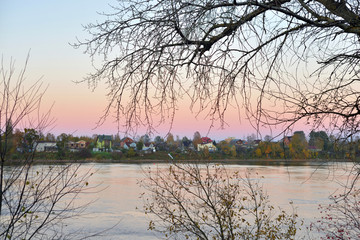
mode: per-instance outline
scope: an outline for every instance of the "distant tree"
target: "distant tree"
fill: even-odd
[[[56,137],[56,140],[59,146],[65,149],[67,146],[67,145],[71,138],[71,135],[69,135],[65,133],[62,133]]]
[[[329,150],[330,148],[330,141],[328,136],[326,132],[325,131],[321,131],[315,132],[317,131],[311,131],[309,135],[309,144],[310,146],[314,146],[319,149],[324,150]]]
[[[56,143],[58,152],[57,151],[57,156],[59,159],[63,159],[66,155],[67,150],[68,152],[68,144],[70,140],[71,136],[65,133],[61,133],[56,139]]]
[[[247,136],[247,138],[246,138],[248,143],[251,144],[256,140],[256,136],[253,132],[252,134]]]
[[[180,138],[179,135],[176,135],[175,145],[179,148],[180,146],[181,148],[182,142]]]
[[[0,135],[1,138],[0,141],[2,141],[6,140],[6,146],[7,154],[10,155],[13,153],[14,153],[14,143],[14,132],[13,125],[11,119],[5,123],[5,128],[4,126],[5,133],[2,135]]]
[[[113,138],[115,140],[113,141],[120,142],[121,141],[121,137],[120,137],[119,133],[116,133]]]
[[[145,144],[151,143],[150,142],[151,140],[148,134],[144,134],[146,135],[141,136],[140,141],[141,141]]]
[[[15,152],[17,148],[20,151],[24,150],[22,148],[22,144],[24,137],[24,132],[19,129],[15,129],[14,135],[13,138],[13,146],[15,149],[11,152]]]
[[[284,159],[285,155],[284,148],[280,145],[282,144],[278,142],[276,143],[272,143],[271,146],[271,157],[276,158]]]
[[[167,146],[164,140],[161,136],[156,136],[154,139],[156,149],[160,151],[165,151],[167,150]]]
[[[174,146],[175,144],[175,142],[174,137],[172,133],[168,133],[166,140],[167,145],[170,146]]]
[[[126,153],[127,157],[132,157],[136,156],[136,153],[134,149],[132,148],[131,148],[127,151],[127,155]]]
[[[236,157],[237,155],[236,147],[235,146],[231,146],[230,152],[232,157]]]
[[[232,149],[230,145],[229,145],[225,142],[227,144],[222,144],[219,146],[220,148],[221,153],[225,155],[231,155],[232,151],[231,151]]]
[[[142,150],[142,149],[144,145],[145,144],[141,141],[139,141],[136,143],[136,147],[138,151]]]
[[[270,142],[273,138],[272,136],[268,135],[267,134],[264,138],[265,143],[266,142]]]
[[[260,147],[258,147],[255,151],[255,156],[258,158],[262,157],[262,152]]]
[[[46,134],[45,139],[47,141],[56,141],[55,135],[49,132],[49,133]]]
[[[164,139],[160,136],[156,136],[154,139],[155,144],[163,143],[164,141]]]
[[[44,138],[46,138],[43,132],[39,131],[41,132],[38,132],[39,137],[39,141],[45,141],[46,139]]]
[[[223,141],[227,141],[225,142],[229,143],[234,139],[236,138],[234,137],[228,137]]]
[[[188,137],[184,136],[181,141],[182,141],[183,146],[186,148],[190,147],[190,146],[192,142],[192,141],[187,138]]]
[[[193,144],[195,148],[196,150],[198,145],[199,144],[201,143],[201,136],[199,132],[197,130],[194,134],[193,139]]]
[[[36,147],[37,142],[40,140],[40,136],[39,131],[33,128],[25,128],[24,131],[23,145],[23,149],[25,149],[25,152],[34,152]]]
[[[260,142],[255,152],[256,157],[264,157],[269,158],[271,153],[272,153],[274,149],[273,148],[274,143],[267,141],[263,141],[265,142]]]
[[[297,159],[301,158],[305,158],[305,159],[309,157],[308,144],[303,131],[297,131],[299,132],[294,132],[294,134],[292,137],[292,139],[289,145],[289,151],[292,158],[297,158]]]

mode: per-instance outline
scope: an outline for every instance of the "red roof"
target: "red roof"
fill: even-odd
[[[210,138],[206,137],[202,137],[201,140],[202,144],[205,144],[213,142]]]

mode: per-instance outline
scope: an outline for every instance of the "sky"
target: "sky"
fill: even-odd
[[[83,54],[83,49],[75,49],[68,43],[76,43],[76,38],[83,39],[89,37],[83,29],[83,25],[101,21],[102,17],[99,12],[111,12],[108,4],[114,4],[116,0],[78,0],[74,1],[66,0],[59,1],[39,0],[30,1],[22,0],[0,0],[0,53],[5,63],[9,62],[11,58],[15,59],[17,70],[22,67],[28,53],[30,52],[30,59],[27,71],[27,80],[34,81],[40,78],[48,87],[44,101],[45,108],[55,103],[51,113],[57,121],[50,131],[56,135],[63,133],[76,135],[111,134],[117,134],[117,126],[111,117],[101,126],[96,128],[96,124],[106,106],[106,86],[102,83],[93,91],[89,89],[86,83],[75,83],[80,81],[89,73],[93,72],[90,56]],[[216,126],[208,133],[210,122],[202,117],[196,118],[194,114],[190,112],[189,105],[185,102],[179,105],[179,109],[176,115],[174,124],[170,132],[174,135],[193,137],[194,131],[199,131],[203,136],[207,135],[217,141],[228,137],[245,138],[249,135],[256,132],[246,119],[239,120],[237,109],[230,109],[226,117],[229,126],[222,129]],[[165,136],[169,130],[169,126],[160,126],[156,135]],[[144,135],[144,130],[140,129],[136,135]],[[119,136],[123,136],[121,128]]]

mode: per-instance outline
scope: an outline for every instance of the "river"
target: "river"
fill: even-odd
[[[89,182],[90,186],[97,186],[96,190],[82,195],[76,200],[81,204],[94,201],[86,210],[83,216],[69,221],[65,231],[80,231],[87,235],[108,230],[94,239],[117,239],[121,240],[130,239],[147,240],[158,239],[155,233],[147,230],[149,218],[141,211],[143,204],[140,194],[145,190],[140,188],[137,182],[144,177],[143,169],[166,168],[168,164],[84,164],[81,170],[86,171],[90,168],[94,173]],[[318,204],[329,203],[328,196],[332,193],[343,190],[339,183],[347,181],[347,169],[351,168],[351,163],[316,164],[310,163],[299,166],[269,165],[225,165],[229,169],[255,172],[264,177],[261,181],[270,198],[271,203],[291,212],[289,202],[292,201],[300,218],[304,219],[305,225],[315,221],[319,217]],[[306,232],[306,228],[303,228],[302,233]]]

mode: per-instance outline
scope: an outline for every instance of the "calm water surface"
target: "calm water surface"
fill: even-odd
[[[91,193],[87,193],[81,196],[77,201],[83,203],[91,201],[96,201],[87,208],[85,216],[76,219],[72,219],[67,226],[65,231],[82,231],[89,234],[103,231],[105,229],[112,228],[97,239],[134,239],[145,240],[160,239],[153,232],[147,231],[147,227],[149,219],[141,211],[143,203],[139,196],[144,190],[139,187],[137,183],[140,179],[144,178],[143,170],[149,168],[154,169],[158,167],[165,168],[169,165],[163,164],[146,164],[142,165],[132,164],[86,164],[81,167],[84,171],[92,168],[95,173],[91,179],[90,184],[91,186],[99,185],[98,189],[103,189],[99,192]],[[226,165],[227,168],[235,170],[257,172],[260,176],[265,176],[261,181],[270,198],[272,204],[287,210],[292,210],[288,203],[292,201],[300,218],[304,219],[306,224],[314,222],[319,215],[317,208],[319,203],[328,203],[328,196],[338,190],[341,190],[340,182],[345,182],[348,175],[344,169],[351,167],[350,163],[339,163],[327,165],[282,166],[238,165]]]

